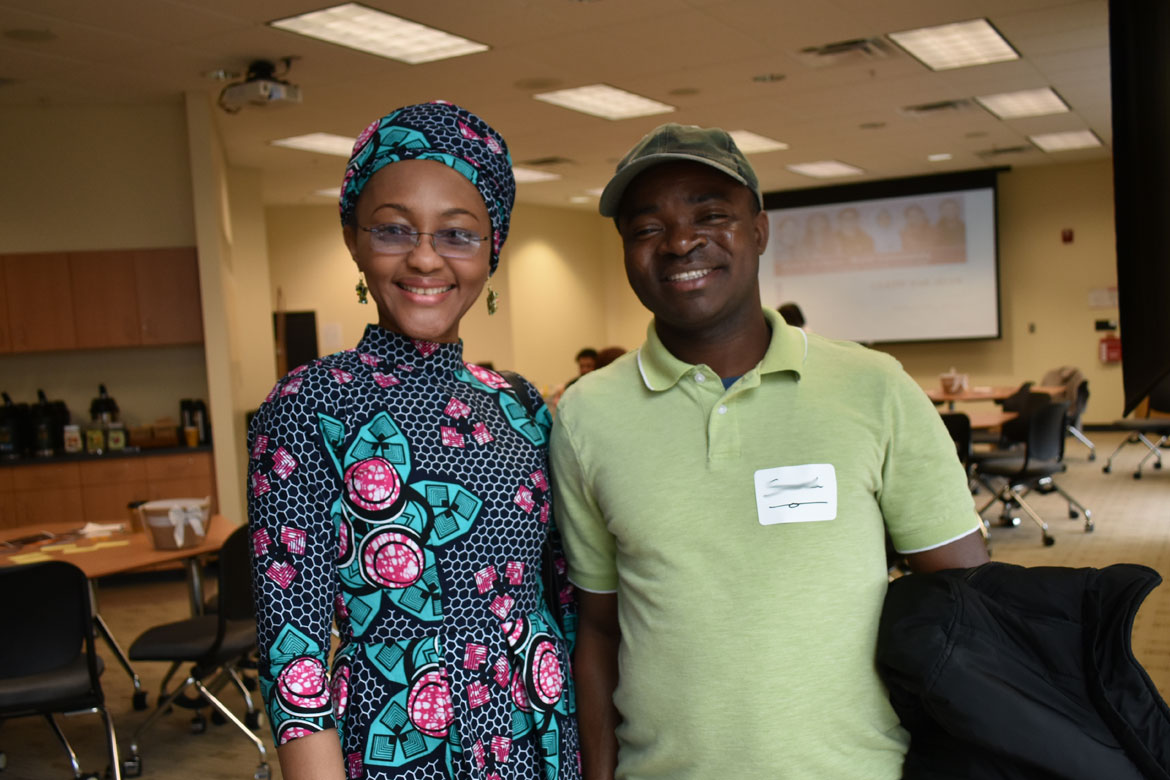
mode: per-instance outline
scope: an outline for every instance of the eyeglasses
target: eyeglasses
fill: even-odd
[[[362,230],[370,233],[372,247],[376,252],[395,255],[409,253],[419,246],[422,236],[429,236],[433,250],[440,256],[453,259],[465,259],[475,256],[481,244],[489,236],[479,236],[467,230],[452,228],[431,232],[415,231],[406,226],[397,224],[385,224],[372,227],[357,226]]]

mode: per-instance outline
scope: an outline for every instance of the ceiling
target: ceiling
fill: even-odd
[[[785,142],[790,149],[751,156],[765,191],[1004,165],[1019,166],[1107,158],[1111,141],[1107,2],[1095,0],[605,0],[366,0],[365,4],[487,44],[490,51],[427,64],[407,65],[270,28],[265,22],[336,4],[333,0],[0,0],[0,113],[4,106],[177,102],[186,90],[218,92],[221,85],[204,75],[218,68],[242,72],[252,59],[296,57],[287,78],[304,90],[302,104],[245,108],[237,114],[215,113],[231,164],[262,169],[266,204],[327,203],[313,190],[338,186],[344,162],[341,158],[269,146],[272,139],[319,131],[355,136],[369,121],[402,104],[440,98],[464,104],[497,128],[508,141],[515,163],[559,157],[541,168],[562,175],[561,180],[519,185],[519,202],[593,209],[597,199],[573,203],[606,183],[617,159],[642,135],[665,120],[748,130]],[[934,73],[896,47],[884,59],[859,56],[815,67],[796,55],[803,48],[979,17],[988,18],[1021,55],[1020,60]],[[670,114],[614,122],[533,100],[532,93],[602,82],[678,107]],[[1003,122],[979,106],[914,118],[900,108],[1043,86],[1055,88],[1072,112]],[[1047,154],[1027,142],[1029,134],[1089,128],[1104,142],[1103,148]],[[838,158],[866,170],[865,176],[825,182],[789,172],[786,164]],[[928,162],[928,153],[952,153],[950,161]]]

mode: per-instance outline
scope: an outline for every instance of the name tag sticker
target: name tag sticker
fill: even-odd
[[[834,466],[830,464],[808,464],[757,470],[754,475],[754,483],[759,521],[763,525],[834,520],[837,515],[837,486]]]

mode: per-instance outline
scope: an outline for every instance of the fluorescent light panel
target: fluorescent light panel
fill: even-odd
[[[785,167],[795,173],[815,178],[833,178],[863,174],[864,170],[851,165],[834,160],[829,160],[789,165]]]
[[[733,130],[730,134],[740,151],[745,154],[763,153],[789,149],[788,144],[745,130]]]
[[[613,120],[624,119],[673,112],[675,107],[604,84],[594,84],[585,86],[532,95],[537,100],[595,116]]]
[[[985,18],[968,21],[892,33],[888,37],[932,70],[938,71],[1018,59],[1019,55]]]
[[[1089,148],[1101,146],[1101,142],[1094,133],[1088,130],[1051,133],[1029,136],[1030,141],[1046,152],[1054,152]]]
[[[559,174],[533,169],[514,166],[512,170],[516,183],[529,183],[553,181],[562,178]]]
[[[992,95],[976,97],[978,102],[1001,119],[1009,119],[1047,115],[1068,112],[1069,108],[1059,96],[1050,88],[1023,90]]]
[[[952,159],[953,155],[949,153],[937,153],[928,155],[928,161],[932,162],[936,162],[947,161]]]
[[[488,50],[489,46],[354,3],[346,3],[328,8],[270,22],[270,26],[379,56],[411,64],[417,64],[461,56]]]
[[[304,135],[290,137],[271,141],[271,145],[349,158],[354,144],[354,138],[334,134],[318,132]]]
[[[339,199],[340,195],[340,187],[333,187],[331,188],[326,188],[315,190],[313,194],[334,199]]]

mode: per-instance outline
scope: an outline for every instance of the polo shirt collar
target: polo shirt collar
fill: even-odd
[[[808,351],[808,340],[804,330],[787,325],[778,313],[768,308],[761,308],[771,331],[771,337],[767,351],[757,367],[760,374],[788,371],[794,372],[799,379]],[[647,388],[653,391],[662,391],[671,388],[684,376],[695,367],[674,356],[660,341],[652,319],[648,327],[646,340],[637,352],[637,364],[643,381]]]

